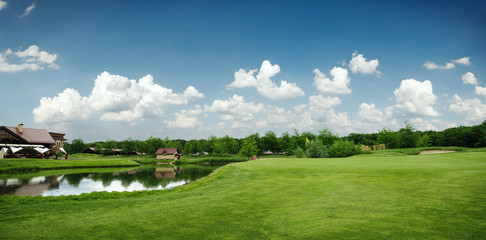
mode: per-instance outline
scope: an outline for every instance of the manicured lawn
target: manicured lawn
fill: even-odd
[[[135,158],[132,156],[114,156],[102,157],[99,155],[89,154],[89,156],[81,155],[75,157],[77,158],[70,158],[70,160],[58,159],[42,159],[20,158],[0,159],[0,172],[17,171],[39,170],[44,169],[57,169],[62,168],[85,167],[111,167],[132,166],[136,166],[141,165],[131,159]]]
[[[227,165],[219,169],[210,176],[171,191],[160,191],[137,195],[108,198],[109,193],[84,195],[78,201],[67,198],[48,198],[0,197],[0,239],[7,239],[230,239],[486,239],[486,154],[485,150],[477,152],[463,152],[432,155],[405,155],[391,156],[393,152],[383,152],[340,159],[270,158]]]

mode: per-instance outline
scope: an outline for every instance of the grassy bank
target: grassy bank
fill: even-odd
[[[486,231],[486,154],[485,150],[477,152],[461,152],[432,155],[409,155],[389,156],[386,152],[362,155],[343,159],[321,159],[271,158],[227,165],[217,170],[208,177],[170,191],[153,191],[128,195],[104,193],[86,194],[74,201],[66,197],[52,198],[29,198],[10,196],[0,196],[0,224],[2,228],[0,239],[31,239],[38,238],[61,239],[131,239],[331,239],[484,239]]]
[[[141,165],[127,157],[114,156],[106,157],[98,157],[95,155],[90,157],[85,156],[76,160],[72,159],[68,160],[60,159],[38,159],[20,158],[0,159],[0,172],[19,171],[31,171],[47,169],[79,168],[92,167],[119,167],[136,166]]]

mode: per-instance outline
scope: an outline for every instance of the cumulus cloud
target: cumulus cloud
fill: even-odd
[[[279,87],[275,82],[270,79],[280,72],[280,68],[277,64],[273,65],[267,60],[263,61],[259,71],[257,72],[257,69],[247,71],[243,69],[241,69],[234,74],[235,80],[231,83],[226,86],[227,89],[240,88],[251,87],[255,87],[259,93],[264,96],[273,100],[286,100],[295,98],[301,96],[305,95],[304,91],[298,87],[296,83],[290,83],[286,81],[281,81]],[[256,77],[255,78],[255,73],[257,73]]]
[[[436,99],[438,98],[434,95],[431,82],[427,80],[423,82],[418,81],[413,79],[402,80],[399,88],[394,91],[394,94],[396,98],[396,105],[391,106],[386,109],[387,115],[404,117],[411,116],[437,116],[440,114],[433,109]]]
[[[451,61],[453,62],[448,62],[441,66],[435,63],[430,61],[426,61],[424,65],[422,66],[429,70],[447,70],[455,68],[455,64],[453,63],[469,66],[470,64],[469,57],[463,57],[463,58],[452,60]]]
[[[167,125],[168,128],[191,128],[200,127],[203,125],[202,124],[199,120],[199,119],[208,117],[204,113],[202,107],[196,104],[195,109],[187,110],[182,110],[179,112],[174,114],[176,120],[172,121],[164,120],[164,121]]]
[[[242,96],[234,95],[227,100],[214,100],[212,105],[210,106],[205,105],[204,109],[206,112],[210,112],[217,113],[221,114],[221,120],[231,120],[248,121],[254,119],[255,114],[263,112],[265,106],[261,103],[255,104],[252,102],[246,102]]]
[[[478,96],[479,95],[486,97],[486,87],[484,87],[476,86],[475,88],[475,92]]]
[[[349,67],[351,71],[351,72],[356,73],[361,72],[359,73],[366,74],[377,74],[377,76],[381,75],[381,72],[377,70],[378,64],[379,66],[379,62],[377,59],[366,61],[366,59],[362,54],[358,54],[356,50],[352,55],[353,57],[349,63]]]
[[[87,103],[88,101],[87,97],[82,97],[77,91],[73,89],[67,88],[63,92],[52,98],[48,97],[42,97],[40,101],[40,107],[33,109],[34,119],[37,122],[57,122],[77,120],[84,120],[88,118],[91,113]]]
[[[4,1],[2,1],[0,0],[0,10],[4,9],[6,7],[7,3]]]
[[[468,66],[470,65],[469,57],[464,57],[459,59],[453,60],[451,61],[455,62],[453,63],[460,64]]]
[[[439,66],[439,65],[435,63],[430,61],[426,61],[423,66],[424,67],[429,70],[446,70],[455,68],[455,67],[454,63],[451,63],[449,62],[442,66]]]
[[[470,72],[466,72],[468,73],[462,75],[462,80],[464,84],[478,85],[478,81],[474,74]]]
[[[89,97],[81,97],[77,91],[67,89],[61,94],[57,98],[64,96],[63,101],[53,98],[45,97],[41,99],[40,106],[34,110],[34,118],[36,122],[53,122],[74,120],[79,118],[71,118],[66,112],[73,113],[64,110],[62,104],[76,106],[79,113],[85,119],[95,113],[102,114],[101,120],[106,121],[116,121],[132,123],[157,116],[162,117],[166,116],[165,108],[168,106],[187,104],[189,100],[193,100],[203,98],[203,94],[199,93],[193,86],[189,86],[182,94],[174,93],[172,89],[167,89],[160,85],[154,83],[152,75],[147,75],[141,78],[138,82],[119,75],[113,75],[105,71],[95,79],[95,84]],[[66,97],[66,90],[72,98]]]
[[[486,104],[483,104],[481,100],[477,98],[471,99],[467,99],[463,100],[456,94],[453,98],[450,106],[449,107],[450,111],[457,113],[462,114],[466,116],[464,123],[468,125],[476,124],[480,123],[486,119]]]
[[[30,6],[25,9],[23,14],[19,16],[21,17],[21,18],[26,16],[30,14],[35,7],[35,3],[32,3]]]
[[[349,125],[350,123],[347,116],[347,113],[340,113],[336,114],[333,108],[341,104],[341,100],[337,97],[325,97],[321,95],[309,96],[309,111],[311,119],[316,122],[328,124],[330,125],[345,126]]]
[[[320,94],[325,96],[337,94],[350,94],[352,90],[348,88],[349,82],[350,84],[350,79],[348,75],[348,72],[345,68],[335,67],[330,71],[330,75],[334,78],[331,80],[323,73],[318,69],[314,69],[313,73],[315,74],[314,79],[314,84],[320,93]]]
[[[377,110],[375,104],[371,104],[363,103],[359,106],[358,116],[358,120],[370,123],[380,123],[384,122],[384,115],[381,111]]]
[[[410,124],[416,129],[420,131],[434,130],[435,131],[441,131],[448,128],[457,127],[457,125],[453,122],[442,121],[441,119],[434,119],[428,120],[420,118],[414,118],[410,120]]]
[[[8,49],[2,53],[0,53],[0,72],[9,72],[11,73],[26,70],[35,71],[42,70],[46,67],[53,69],[59,69],[59,66],[54,62],[57,58],[57,54],[51,54],[45,51],[41,51],[37,45],[32,45],[23,51],[13,51],[10,49]],[[20,63],[9,63],[9,57],[17,58]]]

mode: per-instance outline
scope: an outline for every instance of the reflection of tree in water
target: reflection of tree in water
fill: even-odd
[[[64,177],[66,180],[71,186],[78,187],[80,183],[88,174],[78,173],[80,174],[70,174],[64,175]]]
[[[183,165],[178,167],[169,166],[161,167],[144,167],[134,170],[124,172],[106,173],[84,173],[64,174],[62,181],[67,181],[68,184],[74,187],[79,187],[82,180],[87,178],[97,182],[101,181],[104,187],[110,186],[113,180],[117,180],[121,181],[121,185],[127,189],[133,182],[139,182],[146,188],[155,188],[160,186],[165,188],[170,183],[183,181],[188,182],[206,176],[219,166],[213,166]],[[28,186],[31,179],[18,179],[19,183],[14,185],[7,186],[5,179],[0,186],[1,194],[8,194],[23,186]],[[50,176],[46,176],[44,181],[40,184],[47,184],[49,189],[58,188],[60,184],[58,180],[58,175],[54,175]]]
[[[117,180],[121,181],[121,185],[126,188],[130,186],[134,182],[139,182],[146,188],[166,187],[169,183],[176,182],[183,180],[187,182],[188,181],[193,181],[199,178],[207,175],[220,166],[182,166],[179,168],[177,166],[172,175],[171,178],[157,177],[156,168],[151,167],[147,167],[125,172],[113,173],[95,173],[91,174],[91,179],[95,181],[101,181],[105,187],[110,185],[113,180]]]

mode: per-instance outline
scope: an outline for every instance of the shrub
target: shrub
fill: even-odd
[[[301,147],[297,147],[297,148],[294,152],[297,158],[303,158],[305,156],[305,152],[304,151]]]
[[[335,158],[339,158],[346,157],[354,155],[361,153],[361,149],[359,146],[355,146],[353,142],[347,140],[343,140],[342,139],[335,141],[331,146],[328,151],[329,157]]]
[[[326,151],[326,147],[325,147],[320,139],[316,139],[311,141],[307,144],[307,149],[306,154],[307,152],[307,157],[314,158],[320,158],[327,157],[328,155]]]

